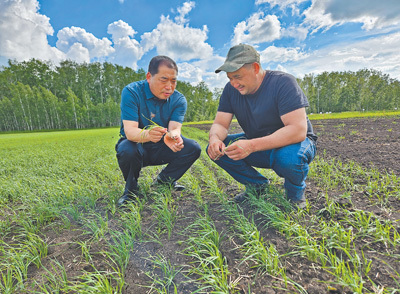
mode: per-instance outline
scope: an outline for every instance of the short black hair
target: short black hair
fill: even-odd
[[[160,66],[163,65],[168,67],[169,68],[174,69],[178,74],[178,68],[174,60],[173,60],[169,57],[161,55],[160,55],[152,58],[149,64],[148,71],[151,75],[153,75],[157,74]]]

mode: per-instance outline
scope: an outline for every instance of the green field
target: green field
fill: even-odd
[[[118,138],[118,128],[73,131],[9,134],[0,134],[0,293],[306,293],[400,293],[400,239],[398,218],[380,218],[380,212],[397,213],[391,210],[390,201],[400,201],[400,177],[362,168],[355,163],[343,163],[318,157],[312,165],[309,177],[313,187],[319,191],[319,206],[309,203],[305,211],[295,211],[283,197],[282,180],[270,171],[261,171],[273,180],[270,191],[260,198],[252,197],[246,206],[240,207],[229,201],[231,194],[243,188],[212,163],[203,151],[201,157],[180,181],[188,188],[182,193],[172,192],[168,189],[152,189],[151,184],[161,167],[144,168],[139,182],[145,198],[124,210],[116,209],[116,202],[123,192],[124,182],[116,160],[114,146]],[[352,193],[358,189],[370,191],[364,209],[351,209],[332,200],[330,194],[350,202]],[[204,148],[207,143],[207,132],[184,126],[184,135],[197,140]],[[274,288],[274,292],[256,292]]]

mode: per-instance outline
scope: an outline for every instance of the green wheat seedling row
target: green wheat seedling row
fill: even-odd
[[[100,271],[96,270],[88,272],[84,272],[81,276],[68,279],[67,275],[67,271],[64,265],[57,261],[54,261],[50,268],[45,268],[46,272],[42,277],[44,281],[43,283],[36,282],[36,287],[39,291],[34,292],[37,293],[92,293],[121,294],[124,287],[124,280],[121,272],[105,271]]]
[[[364,284],[369,281],[375,286],[368,275],[373,265],[371,260],[365,258],[364,253],[356,250],[354,242],[355,238],[351,231],[346,230],[338,224],[328,224],[315,219],[308,222],[313,223],[322,223],[322,225],[313,228],[309,226],[305,227],[300,224],[300,219],[302,212],[294,218],[289,214],[285,215],[282,211],[276,209],[272,204],[252,197],[252,205],[258,208],[258,213],[263,215],[270,225],[281,232],[287,237],[289,241],[294,242],[299,254],[307,256],[311,261],[319,263],[322,268],[336,277],[335,283],[349,288],[356,293],[364,293],[367,289],[364,288]],[[321,226],[326,228],[321,230]],[[316,216],[311,217],[316,219]]]
[[[289,284],[298,289],[299,293],[305,293],[305,290],[299,285],[292,281],[289,281],[286,276],[285,270],[280,261],[280,256],[277,250],[273,244],[268,244],[263,241],[259,231],[253,222],[249,221],[243,214],[238,212],[236,206],[232,206],[232,202],[229,201],[226,195],[219,188],[216,174],[207,165],[212,164],[208,158],[203,157],[200,161],[197,162],[195,171],[201,173],[209,180],[204,184],[208,186],[205,189],[206,193],[216,196],[222,204],[225,210],[226,215],[233,220],[234,226],[232,229],[232,234],[239,238],[244,243],[239,248],[244,257],[242,261],[246,263],[250,262],[254,265],[252,266],[262,272],[266,272],[272,276],[276,277],[287,285]]]
[[[37,283],[36,287],[45,293],[55,293],[53,291],[57,289],[62,292],[95,293],[122,293],[125,283],[124,273],[129,261],[134,242],[141,239],[142,235],[141,228],[141,218],[140,213],[143,206],[131,203],[121,215],[119,222],[120,230],[114,231],[109,228],[109,221],[107,217],[94,212],[85,216],[84,230],[84,234],[89,236],[88,241],[78,241],[77,244],[81,247],[82,257],[84,261],[93,267],[94,272],[83,272],[81,276],[69,278],[67,277],[65,266],[57,261],[53,261],[52,270],[46,269],[45,279],[47,283],[43,284]],[[99,242],[103,239],[106,245],[104,250],[95,254],[102,256],[108,265],[108,271],[101,271],[97,270],[92,261],[95,259],[91,247],[93,243]]]
[[[157,191],[152,194],[152,198],[154,202],[151,206],[152,211],[153,211],[157,221],[158,225],[158,234],[160,234],[165,230],[167,231],[168,239],[170,238],[172,233],[177,216],[177,206],[172,196],[170,187],[166,186],[167,187],[161,187],[161,191]]]
[[[186,242],[188,245],[185,250],[185,254],[193,259],[193,266],[190,271],[190,274],[198,275],[198,280],[205,284],[198,292],[217,293],[236,293],[235,289],[238,281],[231,281],[226,259],[222,253],[220,248],[223,237],[217,231],[206,211],[204,216],[200,214],[197,219],[192,225],[187,228],[187,230],[190,235]]]
[[[354,163],[344,165],[334,160],[327,162],[321,159],[316,162],[316,168],[317,172],[312,171],[312,178],[319,181],[329,175],[335,174],[339,175],[336,179],[337,183],[330,188],[334,188],[338,185],[342,185],[343,181],[337,180],[343,177],[346,177],[346,173],[350,170],[362,171],[361,176],[366,175],[366,185],[359,185],[355,188],[350,185],[346,188],[346,192],[342,196],[351,202],[351,192],[357,189],[364,191],[368,191],[372,185],[377,185],[382,186],[381,182],[386,182],[385,192],[378,188],[379,192],[374,192],[377,196],[378,200],[386,209],[390,211],[390,207],[386,208],[388,199],[393,198],[398,199],[399,191],[399,178],[391,174],[382,174],[374,170],[365,171]],[[370,212],[359,210],[350,211],[341,207],[330,199],[326,197],[326,204],[322,212],[327,213],[332,218],[339,214],[346,219],[342,222],[346,225],[355,228],[355,233],[360,235],[360,237],[370,237],[374,241],[379,242],[383,242],[386,246],[390,245],[394,247],[398,246],[399,242],[399,226],[393,221],[382,219]],[[321,166],[325,167],[323,173],[320,168]],[[353,181],[351,177],[347,176],[349,180]],[[357,179],[361,174],[358,172]],[[337,172],[332,172],[334,170]]]
[[[175,283],[175,279],[176,275],[182,271],[182,268],[177,268],[173,265],[171,263],[168,259],[161,254],[157,254],[157,255],[147,259],[153,264],[154,270],[145,274],[152,280],[152,284],[148,287],[150,292],[153,293],[168,294],[172,293],[177,294],[178,292],[177,286]],[[162,272],[159,274],[156,273],[156,269]]]
[[[312,179],[316,180],[321,187],[326,187],[327,190],[338,188],[347,191],[361,191],[368,195],[371,200],[376,201],[383,206],[387,206],[390,198],[400,199],[400,178],[392,173],[382,173],[374,169],[364,169],[358,164],[351,161],[348,163],[343,163],[335,159],[325,160],[318,156],[315,161],[314,161],[309,175]]]
[[[1,277],[0,286],[1,293],[13,293],[13,292],[24,288],[25,283],[28,277],[28,269],[30,265],[32,265],[39,269],[42,265],[42,259],[48,256],[48,244],[41,238],[37,235],[30,233],[21,238],[21,243],[14,246],[10,246],[2,241],[0,243],[0,254],[1,258],[0,267],[0,273]]]
[[[280,255],[275,246],[264,241],[262,236],[256,225],[254,224],[254,220],[250,220],[243,215],[243,212],[239,211],[237,207],[225,204],[226,213],[233,222],[232,233],[240,239],[244,243],[238,247],[244,257],[242,262],[249,262],[253,264],[252,267],[259,269],[273,276],[280,276],[285,280],[287,286],[287,279],[285,269],[280,260]]]

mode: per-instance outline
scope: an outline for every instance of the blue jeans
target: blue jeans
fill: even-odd
[[[124,195],[127,195],[138,192],[138,180],[140,172],[143,167],[150,166],[167,164],[167,166],[162,170],[158,176],[159,181],[171,183],[182,177],[183,175],[199,157],[201,153],[201,147],[196,141],[182,137],[184,143],[184,147],[181,151],[173,152],[169,147],[164,144],[163,139],[159,142],[155,143],[150,142],[146,143],[136,143],[123,138],[119,139],[115,147],[118,163],[126,182],[125,186]]]
[[[316,147],[314,142],[307,137],[304,141],[279,148],[264,151],[254,152],[244,159],[235,161],[225,155],[214,162],[219,166],[226,171],[236,180],[246,186],[261,186],[269,183],[269,180],[257,171],[254,167],[261,168],[268,168],[274,170],[278,176],[284,178],[284,187],[289,200],[297,201],[305,199],[304,194],[306,186],[305,182],[309,169],[309,165],[314,158],[316,153]],[[225,146],[231,141],[241,137],[245,137],[244,133],[227,135],[227,137],[224,141]]]

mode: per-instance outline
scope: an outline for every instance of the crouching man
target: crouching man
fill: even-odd
[[[306,114],[305,108],[309,105],[306,97],[293,76],[282,72],[263,70],[260,63],[260,55],[252,46],[240,44],[230,48],[225,61],[215,72],[225,71],[229,80],[225,87],[221,96],[217,113],[209,134],[209,144],[206,150],[209,156],[215,163],[226,171],[236,180],[246,186],[246,190],[234,197],[234,202],[243,202],[252,192],[260,194],[264,191],[270,181],[254,168],[269,168],[275,171],[279,176],[284,178],[284,187],[289,201],[301,208],[305,208],[305,182],[309,169],[309,165],[315,156],[317,136],[313,132],[312,126]],[[234,115],[245,133],[228,135],[228,130]]]
[[[167,164],[157,177],[154,183],[171,185],[175,190],[183,190],[184,187],[176,183],[198,158],[201,152],[201,146],[195,141],[181,136],[181,129],[187,107],[186,98],[176,90],[178,69],[176,63],[170,58],[166,56],[156,56],[150,61],[145,80],[134,82],[128,85],[123,89],[121,97],[121,119],[120,138],[115,147],[117,154],[118,163],[126,183],[123,195],[118,201],[119,207],[135,199],[138,194],[138,179],[142,167]]]

